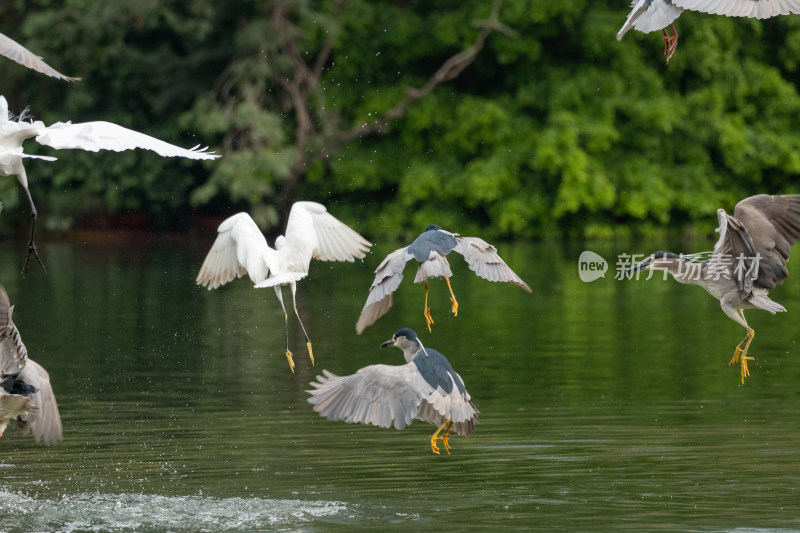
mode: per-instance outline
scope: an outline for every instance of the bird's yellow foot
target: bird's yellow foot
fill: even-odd
[[[747,363],[748,360],[755,360],[755,357],[753,357],[746,355],[746,351],[739,347],[737,347],[733,357],[729,363],[729,367],[740,361],[741,373],[741,383],[744,384],[745,378],[750,376],[750,375]]]
[[[449,437],[453,435],[449,432],[453,424],[448,418],[438,429],[431,438],[431,448],[434,453],[440,454],[440,450],[436,444],[438,441],[442,441],[444,447],[449,456],[451,448],[448,441]],[[443,435],[439,436],[439,434],[445,426],[446,425],[448,426]]]
[[[426,307],[424,311],[424,315],[429,332],[431,332],[431,325],[435,324],[433,319],[432,319],[430,307]]]
[[[295,364],[294,364],[292,352],[287,349],[286,353],[285,353],[292,372],[293,374],[294,372]]]
[[[440,451],[436,444],[436,442],[441,439],[439,437],[438,439],[435,435],[431,437],[431,448],[433,452],[434,453],[438,455],[440,454]]]
[[[451,312],[452,312],[454,316],[457,316],[458,310],[458,303],[455,298],[451,297],[450,299],[452,304]]]
[[[311,362],[312,362],[312,365],[315,365],[312,348],[312,346],[310,342],[307,342],[307,347]]]

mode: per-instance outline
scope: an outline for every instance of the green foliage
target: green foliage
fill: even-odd
[[[630,32],[620,43],[614,38],[628,11],[627,2],[505,0],[499,19],[517,35],[493,32],[472,65],[413,104],[379,134],[354,139],[304,166],[296,197],[329,202],[377,235],[412,236],[431,221],[464,233],[475,231],[490,237],[539,237],[562,233],[595,236],[626,235],[668,224],[714,220],[713,211],[752,193],[794,193],[800,165],[799,97],[800,17],[791,16],[762,21],[712,16],[686,11],[677,21],[681,44],[669,66],[663,63],[661,33]],[[301,155],[320,150],[346,130],[372,122],[398,103],[412,86],[419,88],[444,61],[473,43],[492,5],[484,0],[441,1],[349,0],[337,22],[335,3],[310,0],[291,2],[289,34],[310,66],[330,35],[335,41],[318,86],[306,103],[315,135],[298,147],[296,105],[280,82],[295,75],[271,18],[277,2],[120,0],[116,1],[9,1],[0,10],[0,30],[40,54],[59,71],[85,79],[69,86],[3,61],[0,89],[18,113],[27,105],[38,120],[109,120],[181,145],[209,144],[225,156],[212,163],[170,161],[151,154],[58,154],[58,163],[28,162],[31,186],[45,220],[60,228],[88,211],[146,211],[174,226],[188,210],[219,215],[250,206],[264,222],[276,222],[283,185]],[[1,180],[0,197],[8,212],[26,207],[13,181]]]

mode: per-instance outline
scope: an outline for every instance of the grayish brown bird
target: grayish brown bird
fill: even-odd
[[[470,268],[479,276],[490,281],[509,282],[518,285],[530,293],[531,289],[499,256],[494,246],[476,237],[462,237],[444,230],[432,224],[408,246],[392,252],[384,259],[375,271],[376,276],[369,290],[369,294],[356,325],[356,332],[360,334],[389,310],[393,302],[393,293],[399,286],[403,278],[403,271],[407,263],[414,258],[419,264],[413,283],[425,282],[424,315],[429,332],[434,322],[427,303],[429,278],[443,277],[448,287],[452,306],[451,311],[457,317],[458,305],[450,283],[452,272],[446,256],[453,250],[462,255]]]
[[[800,195],[773,196],[762,194],[743,199],[735,207],[733,216],[728,215],[723,209],[718,209],[719,226],[716,230],[720,235],[709,260],[694,263],[686,257],[669,252],[656,252],[628,270],[662,270],[668,272],[680,283],[699,285],[720,301],[723,313],[747,330],[746,337],[737,345],[729,365],[740,362],[741,382],[749,375],[747,361],[754,359],[747,354],[755,333],[745,320],[743,310],[758,308],[772,313],[787,311],[784,307],[768,298],[769,290],[782,283],[789,274],[786,267],[791,247],[800,237]]]
[[[665,44],[665,54],[667,64],[677,48],[678,34],[673,23],[680,15],[684,9],[712,14],[736,17],[745,17],[763,19],[794,13],[800,13],[800,0],[632,0],[632,9],[627,19],[617,35],[617,39],[621,40],[630,29],[635,29],[644,33],[661,30]],[[672,34],[667,33],[666,26],[671,28]]]
[[[7,36],[0,34],[0,54],[26,67],[51,77],[67,81],[80,81],[81,78],[68,77],[55,70],[46,63],[40,57]]]
[[[307,391],[312,395],[308,400],[320,415],[332,420],[343,420],[348,423],[362,423],[387,428],[394,424],[395,429],[402,430],[416,418],[439,427],[430,440],[432,452],[439,454],[438,442],[442,442],[446,452],[450,455],[449,439],[452,435],[451,429],[464,436],[473,433],[478,422],[478,410],[472,402],[462,379],[443,354],[433,349],[424,347],[415,332],[407,328],[402,328],[395,333],[391,339],[381,344],[381,348],[394,346],[402,350],[407,364],[400,366],[378,364],[365,367],[350,376],[337,376],[325,370],[311,384],[314,390]]]
[[[196,283],[211,290],[247,274],[257,288],[273,287],[284,313],[286,340],[286,356],[293,373],[294,368],[293,353],[289,350],[288,327],[288,317],[282,297],[282,285],[290,285],[294,310],[307,341],[307,349],[313,365],[314,360],[311,342],[297,310],[296,299],[296,282],[308,276],[311,258],[324,261],[353,261],[364,257],[372,244],[349,227],[331,215],[322,204],[312,202],[295,202],[292,207],[287,224],[285,237],[280,235],[275,242],[275,249],[271,248],[255,223],[247,213],[239,213],[228,218],[218,227],[218,236],[202,265]]]
[[[16,420],[17,427],[25,434],[32,430],[37,442],[42,440],[47,444],[53,444],[63,440],[62,429],[59,411],[47,371],[40,365],[28,357],[27,350],[21,339],[19,332],[12,320],[13,307],[4,288],[0,285],[0,438],[10,422]]]

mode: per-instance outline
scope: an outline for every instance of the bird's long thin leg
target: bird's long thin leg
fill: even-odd
[[[283,311],[285,320],[285,328],[286,350],[285,354],[289,363],[291,371],[294,373],[294,369],[295,365],[293,361],[293,355],[289,348],[288,325],[288,315],[285,308],[282,297],[281,285],[275,285],[274,289]]]
[[[47,272],[39,255],[34,242],[35,225],[37,218],[37,211],[33,202],[29,189],[24,187],[28,198],[31,210],[31,228],[30,237],[22,269],[22,277],[25,278],[28,270],[31,255],[34,255],[45,273]]]
[[[428,306],[428,292],[429,288],[427,280],[425,283],[425,296],[424,311],[424,315],[429,332],[431,332],[431,325],[434,324],[434,320],[433,320],[430,312],[430,308]]]
[[[666,59],[666,63],[668,63],[674,54],[676,50],[678,41],[678,33],[673,23],[669,25],[672,31],[671,36],[668,32],[666,28],[662,29],[663,37],[664,42],[665,40],[665,49],[664,54]]]
[[[315,365],[314,360],[311,342],[303,323],[300,318],[296,304],[296,300],[295,296],[296,292],[296,284],[292,282],[290,286],[292,294],[294,311],[302,330],[305,337],[307,341],[307,347],[310,359],[313,365]]]
[[[447,439],[450,435],[449,430],[452,425],[451,419],[446,419],[442,425],[438,427],[437,431],[436,431],[431,438],[431,447],[432,451],[436,454],[440,454],[440,450],[436,444],[437,441],[442,441],[449,456],[450,453],[450,448]],[[442,437],[438,435],[444,428],[447,424],[450,424]]]
[[[746,336],[736,347],[734,355],[729,363],[729,366],[734,364],[740,360],[741,368],[741,383],[744,384],[744,379],[750,375],[747,364],[747,360],[755,360],[755,358],[747,355],[748,353],[749,347],[755,335],[754,330],[748,327]]]
[[[454,315],[455,316],[457,316],[458,310],[458,303],[453,292],[449,279],[450,278],[445,278],[448,288],[450,292],[450,298],[452,306],[451,311]]]

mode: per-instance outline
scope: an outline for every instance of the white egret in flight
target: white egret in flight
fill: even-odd
[[[286,350],[285,354],[293,373],[294,369],[293,353],[289,350],[288,327],[288,316],[283,302],[281,285],[290,285],[294,310],[306,339],[310,360],[314,362],[311,342],[297,310],[296,299],[296,282],[307,276],[311,259],[326,261],[353,261],[364,257],[372,244],[355,231],[334,217],[319,203],[303,201],[294,203],[288,219],[285,236],[279,236],[275,242],[275,249],[269,247],[264,236],[250,216],[244,212],[228,217],[218,228],[218,236],[202,265],[196,283],[211,290],[242,276],[246,273],[257,288],[273,287],[283,310],[285,320]]]
[[[56,157],[26,154],[23,150],[23,141],[32,138],[40,144],[58,149],[78,149],[96,152],[100,150],[122,151],[136,149],[144,149],[153,151],[164,157],[183,157],[193,159],[214,159],[220,156],[198,146],[190,149],[181,148],[144,134],[109,122],[99,121],[82,123],[60,122],[47,126],[42,122],[26,120],[24,115],[15,119],[10,115],[5,97],[0,95],[0,175],[10,176],[15,175],[25,191],[30,204],[32,221],[30,237],[22,271],[24,277],[27,271],[31,254],[36,257],[40,265],[45,269],[34,244],[34,232],[37,214],[29,189],[27,176],[23,163],[24,158],[42,159],[48,161],[55,161]]]

